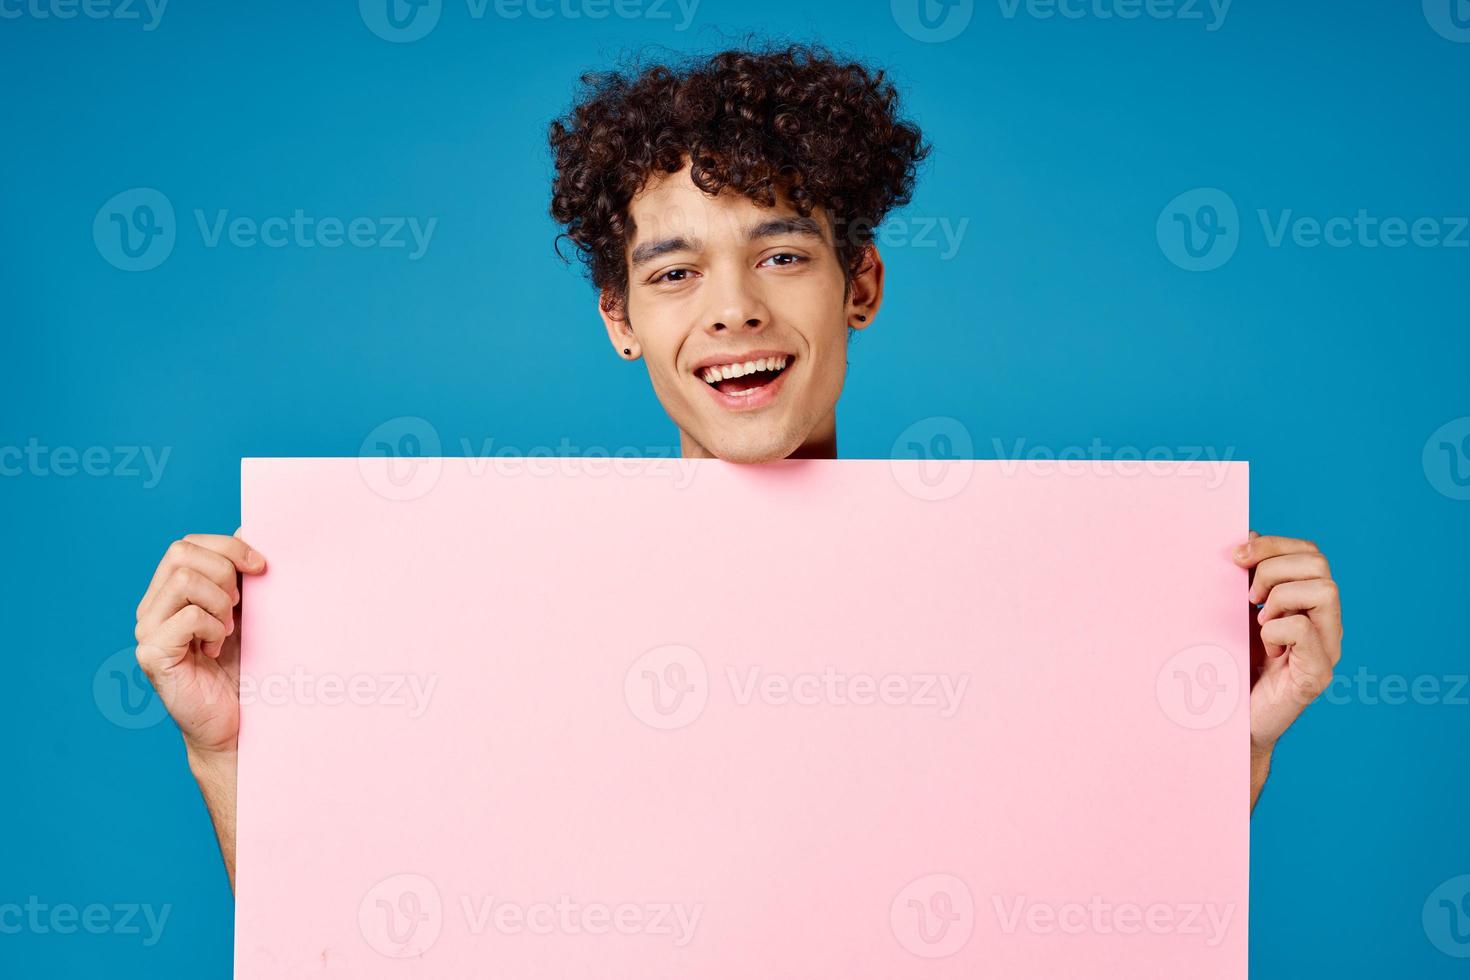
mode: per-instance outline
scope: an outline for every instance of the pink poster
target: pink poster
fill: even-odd
[[[242,464],[243,536],[270,558],[269,572],[244,584],[235,962],[239,978],[634,978],[648,980],[1149,977],[1244,980],[1247,960],[1249,759],[1246,573],[1230,560],[1248,527],[1246,463],[808,461],[744,467],[715,460],[539,459],[248,459]]]

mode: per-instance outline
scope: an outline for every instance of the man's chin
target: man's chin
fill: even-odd
[[[800,446],[800,440],[778,434],[714,437],[702,445],[711,455],[726,462],[742,464],[756,464],[772,462],[790,457]]]
[[[726,462],[747,465],[757,465],[785,459],[789,454],[782,452],[736,452],[734,453],[717,453],[716,457]]]

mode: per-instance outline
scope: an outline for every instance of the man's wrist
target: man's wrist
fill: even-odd
[[[1269,762],[1276,744],[1274,739],[1270,740],[1259,738],[1253,734],[1251,738],[1251,758],[1253,763],[1260,762]]]
[[[1269,776],[1271,764],[1271,757],[1276,741],[1259,739],[1253,735],[1251,742],[1250,781],[1250,808],[1253,812]]]
[[[186,743],[186,753],[191,773],[198,782],[222,783],[233,784],[237,768],[237,753],[235,749],[205,751]]]

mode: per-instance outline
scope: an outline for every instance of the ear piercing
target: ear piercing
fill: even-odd
[[[867,317],[863,315],[857,315],[856,319],[862,322],[866,322]]]
[[[631,356],[631,349],[627,348],[623,348],[623,354],[626,356]]]

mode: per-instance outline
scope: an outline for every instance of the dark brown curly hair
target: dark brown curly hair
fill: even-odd
[[[802,216],[824,207],[831,215],[839,258],[849,280],[857,271],[875,228],[890,210],[910,202],[917,166],[930,152],[917,126],[899,117],[899,96],[884,74],[809,44],[777,48],[730,50],[672,67],[667,64],[582,75],[582,91],[569,112],[551,124],[549,137],[555,165],[550,214],[566,229],[558,238],[572,241],[595,286],[610,298],[613,311],[623,311],[628,287],[625,248],[631,229],[628,204],[653,172],[676,173],[689,160],[694,184],[709,194],[730,187],[768,208],[783,191]]]

